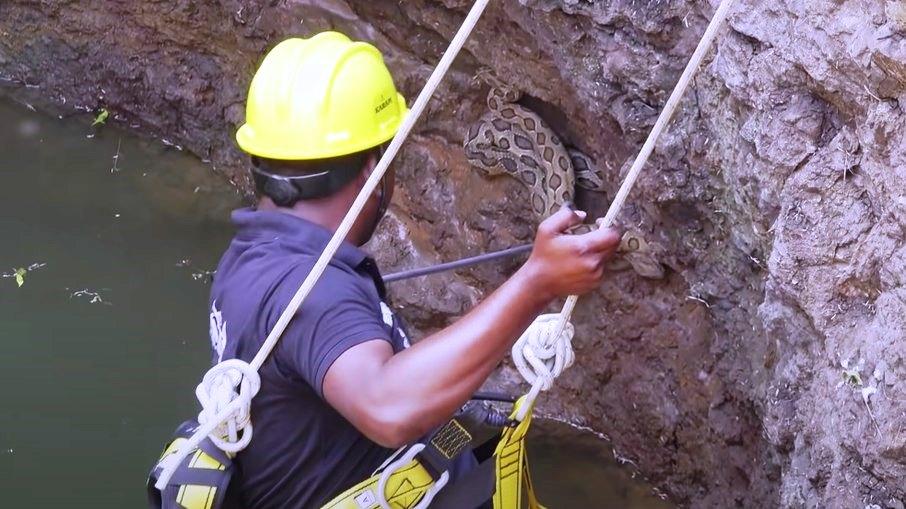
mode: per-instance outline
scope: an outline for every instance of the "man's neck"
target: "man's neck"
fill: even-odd
[[[256,209],[264,211],[273,211],[295,216],[320,226],[332,232],[336,232],[347,211],[347,207],[335,200],[327,199],[298,201],[291,207],[278,207],[269,197],[263,197],[259,199]],[[345,240],[358,246],[364,243],[357,223],[353,227]]]

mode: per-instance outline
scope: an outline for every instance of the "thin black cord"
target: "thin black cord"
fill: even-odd
[[[390,283],[438,273],[445,272],[489,262],[505,258],[510,258],[531,252],[533,245],[528,244],[494,252],[480,255],[459,260],[427,267],[403,271],[388,275],[383,278],[385,283]]]
[[[500,392],[486,391],[479,391],[474,394],[471,399],[479,401],[486,401],[508,403],[515,403],[518,398],[514,396]]]

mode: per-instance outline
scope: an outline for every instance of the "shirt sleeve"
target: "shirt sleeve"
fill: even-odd
[[[283,349],[293,370],[323,398],[322,385],[327,372],[334,362],[345,352],[356,345],[373,340],[384,340],[391,343],[391,336],[383,321],[376,293],[372,295],[365,285],[369,283],[362,278],[330,266],[293,319],[281,340]],[[307,272],[300,278],[291,277],[287,279],[302,281]],[[290,301],[291,295],[284,300]]]

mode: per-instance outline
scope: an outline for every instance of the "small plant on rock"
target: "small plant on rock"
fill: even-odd
[[[100,125],[105,125],[106,122],[109,116],[109,111],[103,107],[92,122],[92,127]]]

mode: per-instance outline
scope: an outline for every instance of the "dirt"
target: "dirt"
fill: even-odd
[[[638,186],[625,216],[668,250],[669,277],[662,281],[646,281],[626,272],[613,275],[595,295],[582,300],[576,315],[578,362],[543,399],[541,411],[606,434],[616,454],[678,505],[693,507],[904,507],[906,495],[906,114],[906,11],[900,1],[864,0],[741,0]],[[580,205],[602,213],[685,65],[717,3],[700,0],[501,0],[493,3],[400,159],[397,201],[373,248],[387,271],[449,260],[530,241],[534,224],[520,184],[508,178],[488,180],[468,165],[460,145],[469,125],[484,113],[486,88],[473,77],[484,66],[529,95],[523,102],[540,113],[570,143],[594,157],[610,178],[610,194],[581,193]],[[232,144],[232,134],[242,121],[244,91],[263,52],[284,37],[334,28],[381,47],[406,97],[415,97],[471,3],[459,0],[145,2],[101,1],[38,2],[7,0],[0,4],[0,80],[84,117],[106,107],[114,119],[196,153],[246,191],[245,161]],[[441,327],[469,308],[517,266],[515,261],[394,285],[395,300],[423,333]],[[505,366],[494,382],[515,390],[519,376]]]

